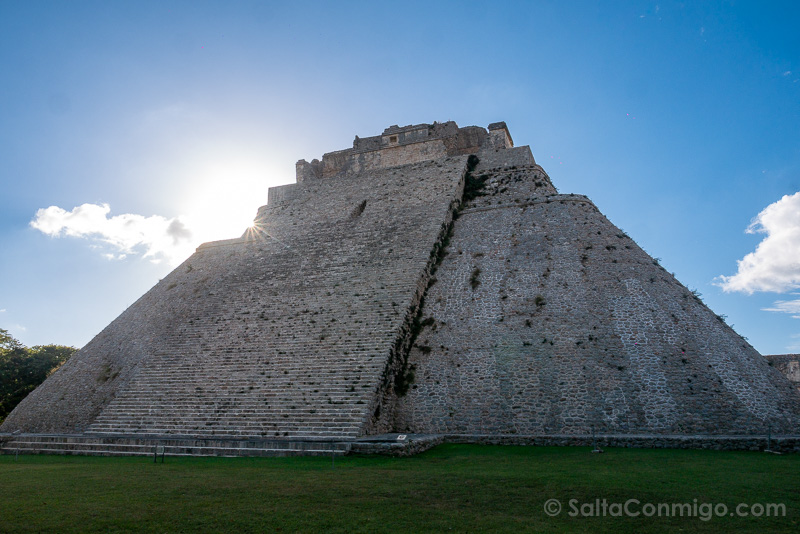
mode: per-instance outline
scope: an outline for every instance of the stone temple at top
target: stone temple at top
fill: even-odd
[[[505,123],[460,128],[453,122],[388,127],[381,135],[354,139],[353,147],[297,163],[297,183],[269,189],[268,203],[258,210],[253,226],[239,238],[205,244],[118,317],[27,398],[7,418],[0,430],[8,435],[4,445],[43,451],[67,450],[67,438],[107,451],[167,439],[197,443],[334,442],[355,444],[372,436],[426,435],[464,441],[555,442],[597,435],[623,443],[671,443],[745,439],[758,435],[796,436],[800,419],[800,393],[748,343],[609,220],[586,196],[559,193],[527,145],[515,147]]]

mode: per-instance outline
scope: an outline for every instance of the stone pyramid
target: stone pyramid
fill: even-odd
[[[3,432],[68,433],[90,436],[165,436],[280,439],[350,439],[390,432],[460,436],[545,436],[601,433],[632,436],[798,434],[800,393],[752,347],[624,233],[608,221],[585,195],[559,194],[526,145],[515,148],[505,123],[463,128],[450,122],[388,128],[379,136],[355,139],[353,147],[297,164],[297,183],[270,189],[268,202],[241,238],[205,244],[101,332],[8,415]]]

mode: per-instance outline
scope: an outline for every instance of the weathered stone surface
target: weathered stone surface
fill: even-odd
[[[372,170],[466,154],[474,154],[480,150],[512,148],[513,144],[504,123],[494,123],[488,132],[482,128],[476,127],[459,128],[454,121],[442,123],[411,125],[403,127],[393,126],[387,128],[381,136],[362,138],[356,137],[353,148],[327,153],[323,156],[322,161],[314,160],[310,163],[303,160],[298,161],[296,168],[298,182],[343,175],[351,175]]]
[[[499,167],[497,161],[483,158],[474,173],[489,176],[485,194],[466,204],[456,223],[448,251],[427,294],[423,311],[423,330],[410,354],[416,382],[407,395],[399,398],[393,426],[399,431],[430,433],[513,434],[587,434],[592,432],[675,434],[745,434],[775,432],[797,433],[798,399],[784,379],[756,351],[626,235],[607,220],[585,196],[557,194],[545,173],[535,164]]]
[[[4,422],[4,431],[173,434],[219,436],[354,437],[362,434],[365,423],[378,408],[376,392],[383,387],[395,354],[395,347],[426,284],[425,273],[432,249],[459,195],[466,157],[461,156],[295,185],[290,196],[260,209],[255,228],[241,239],[205,245],[125,312],[22,403]]]
[[[67,435],[63,434],[20,434],[12,436],[0,436],[0,453],[9,454],[50,454],[73,455],[118,456],[149,456],[155,459],[159,456],[221,456],[230,457],[253,456],[277,456],[310,455],[339,456],[349,453],[351,445],[350,441],[312,440],[213,438],[145,437],[141,436],[102,436],[86,434]]]
[[[2,432],[83,433],[85,440],[63,450],[102,449],[98,437],[124,436],[223,439],[345,440],[395,431],[435,436],[385,448],[401,455],[443,439],[543,443],[583,443],[596,431],[610,445],[759,447],[761,437],[746,442],[734,436],[799,433],[800,394],[781,373],[614,225],[583,195],[559,194],[526,146],[515,148],[505,123],[462,128],[451,122],[387,128],[382,135],[355,140],[351,149],[326,154],[319,160],[297,162],[297,184],[272,188],[252,227],[240,238],[206,244],[122,314],[11,413],[2,426]],[[29,439],[27,447],[59,448],[61,441]]]
[[[800,354],[786,354],[784,355],[766,355],[765,357],[770,365],[778,369],[791,382],[800,390]]]

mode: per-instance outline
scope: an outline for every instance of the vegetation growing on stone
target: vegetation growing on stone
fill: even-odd
[[[480,285],[480,281],[479,277],[481,273],[481,268],[475,267],[472,272],[469,281],[471,287],[474,291]]]
[[[470,155],[467,164],[467,171],[465,175],[465,179],[464,192],[462,198],[462,202],[468,202],[486,194],[484,190],[487,181],[489,177],[488,175],[474,176],[473,172],[479,161],[476,155]]]

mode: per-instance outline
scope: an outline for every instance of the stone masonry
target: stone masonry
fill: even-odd
[[[406,396],[399,398],[393,426],[400,431],[457,434],[513,435],[614,433],[683,434],[741,434],[765,432],[767,425],[789,433],[797,433],[798,400],[787,383],[755,350],[623,232],[609,222],[585,196],[558,194],[544,171],[533,160],[505,162],[483,157],[474,172],[486,178],[484,194],[465,204],[456,222],[447,252],[426,295],[420,333],[410,357],[416,381]]]
[[[6,431],[168,434],[221,436],[356,437],[362,433],[366,422],[378,409],[376,390],[382,388],[407,322],[424,289],[430,254],[460,194],[467,156],[447,157],[353,176],[319,180],[282,188],[282,198],[260,210],[254,226],[242,239],[205,245],[120,316],[11,413],[2,427]]]
[[[799,391],[772,365],[625,234],[608,221],[585,195],[559,194],[527,146],[515,147],[505,123],[463,128],[448,122],[387,128],[382,135],[355,139],[352,148],[297,162],[297,183],[270,189],[268,202],[241,238],[205,244],[114,321],[14,410],[1,427],[2,432],[67,433],[90,436],[180,436],[210,439],[350,439],[393,431],[451,436],[583,436],[596,432],[637,438],[708,435],[797,434],[800,411]]]
[[[766,355],[769,365],[773,366],[786,376],[789,381],[792,382],[800,391],[800,354],[786,354],[784,355]]]

